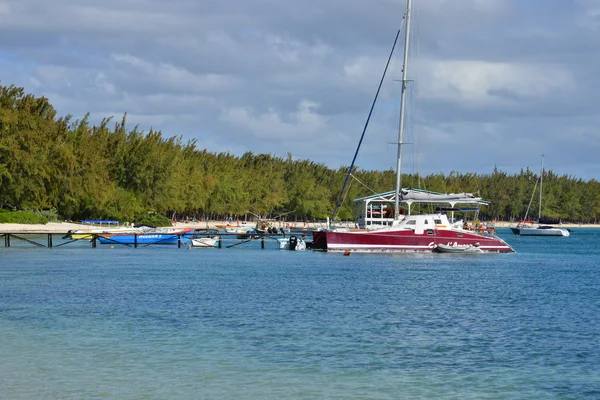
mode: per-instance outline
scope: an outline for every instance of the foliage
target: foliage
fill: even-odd
[[[41,210],[24,210],[39,216],[42,220],[46,220],[47,221],[42,223],[50,222],[58,222],[60,221],[57,209],[55,208],[51,208],[53,209]]]
[[[148,213],[135,219],[135,225],[147,225],[159,227],[169,227],[173,225],[170,219],[163,215],[154,213]]]
[[[48,224],[48,219],[41,215],[33,212],[27,211],[9,211],[11,212],[4,211],[0,211],[0,223],[28,224]]]
[[[58,117],[48,100],[25,93],[22,88],[0,86],[0,207],[15,210],[51,210],[34,212],[44,219],[116,219],[167,227],[173,217],[201,220],[271,218],[281,215],[288,219],[305,220],[323,220],[332,214],[348,171],[346,166],[333,171],[325,165],[306,160],[294,160],[291,154],[284,158],[266,154],[247,153],[239,157],[226,153],[215,154],[198,148],[195,139],[184,144],[181,137],[164,138],[160,131],[141,132],[137,127],[127,131],[127,115],[115,123],[108,117],[96,125],[90,125],[88,114],[82,120],[72,120],[72,116]],[[518,220],[524,216],[540,174],[528,170],[512,175],[494,168],[493,174],[459,173],[402,176],[403,185],[439,192],[472,192],[489,201],[491,206],[481,209],[481,220]],[[600,217],[600,183],[595,180],[585,181],[569,176],[558,176],[551,171],[545,171],[542,216],[549,219],[578,222],[597,222]],[[356,168],[336,217],[343,219],[353,219],[353,199],[395,189],[395,171],[367,171]],[[537,219],[539,200],[534,195],[529,216]]]

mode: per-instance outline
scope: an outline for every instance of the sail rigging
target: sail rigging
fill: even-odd
[[[470,193],[447,194],[401,189],[401,173],[403,137],[404,132],[409,52],[411,8],[413,0],[408,0],[403,20],[405,27],[405,44],[402,71],[402,89],[400,105],[397,148],[396,189],[392,192],[378,194],[355,200],[355,211],[358,211],[356,222],[359,229],[329,229],[313,231],[313,249],[326,251],[393,252],[432,252],[440,244],[447,246],[470,246],[478,248],[483,252],[514,252],[511,246],[494,234],[494,230],[486,231],[480,226],[475,232],[468,225],[449,217],[442,208],[448,204],[453,211],[456,204],[479,204],[488,203]],[[439,209],[429,214],[411,214],[410,205],[424,203],[440,205]],[[344,197],[345,186],[351,175],[358,148],[335,209],[336,213]],[[401,202],[408,206],[408,213],[404,213],[400,206]],[[389,216],[391,210],[386,205],[394,202],[393,216]],[[361,220],[365,221],[365,229],[360,229]],[[476,207],[460,211],[479,211]],[[372,105],[367,123],[373,110]],[[371,226],[367,228],[368,222],[372,222]]]
[[[345,189],[352,174],[356,160],[372,115],[376,103],[384,81],[397,44],[398,39],[404,23],[407,19],[407,13],[405,13],[400,29],[397,32],[385,67],[367,118],[358,144],[353,158],[341,190],[332,215],[331,220],[334,221],[343,201]]]

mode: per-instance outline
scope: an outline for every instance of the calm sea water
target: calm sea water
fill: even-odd
[[[188,250],[171,247],[124,248],[101,245],[94,250],[84,243],[48,249],[13,243],[11,248],[0,247],[0,399],[286,399],[399,399],[403,398],[460,399],[561,399],[600,398],[600,230],[579,229],[569,238],[517,238],[504,229],[499,232],[518,252],[510,255],[373,255],[278,251],[270,242],[264,250],[255,242],[229,248]]]

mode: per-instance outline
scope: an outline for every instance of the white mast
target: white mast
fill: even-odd
[[[543,164],[544,158],[544,154],[542,154],[541,159],[541,167],[540,186],[540,192],[538,218],[538,223],[540,223],[541,216],[542,202],[542,190],[543,180],[544,168]]]
[[[407,0],[406,17],[406,21],[404,55],[402,77],[402,88],[401,95],[400,114],[399,125],[397,158],[396,181],[395,211],[394,218],[399,219],[401,183],[401,170],[402,148],[404,125],[404,121],[406,89],[408,65],[409,44],[410,40],[411,6],[412,0]]]

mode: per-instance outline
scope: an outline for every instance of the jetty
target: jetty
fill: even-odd
[[[166,244],[160,239],[153,241],[138,241],[136,238],[144,233],[135,233],[133,243],[110,242],[103,246],[121,246],[137,248],[158,245],[162,247],[188,247],[187,243],[192,237],[196,238],[203,237],[213,237],[218,236],[217,246],[214,248],[230,248],[254,241],[259,241],[261,249],[265,249],[265,241],[277,241],[278,238],[282,238],[294,236],[301,236],[301,234],[291,233],[283,233],[279,234],[258,232],[245,234],[220,232],[217,234],[201,234],[195,233],[173,234],[173,238],[177,238],[176,244]],[[3,241],[4,247],[9,248],[18,243],[23,247],[22,245],[49,248],[55,248],[70,245],[86,243],[86,247],[97,248],[100,241],[99,236],[103,233],[91,233],[79,238],[69,238],[65,232],[49,232],[45,231],[41,232],[28,231],[26,232],[0,232],[0,241]]]

